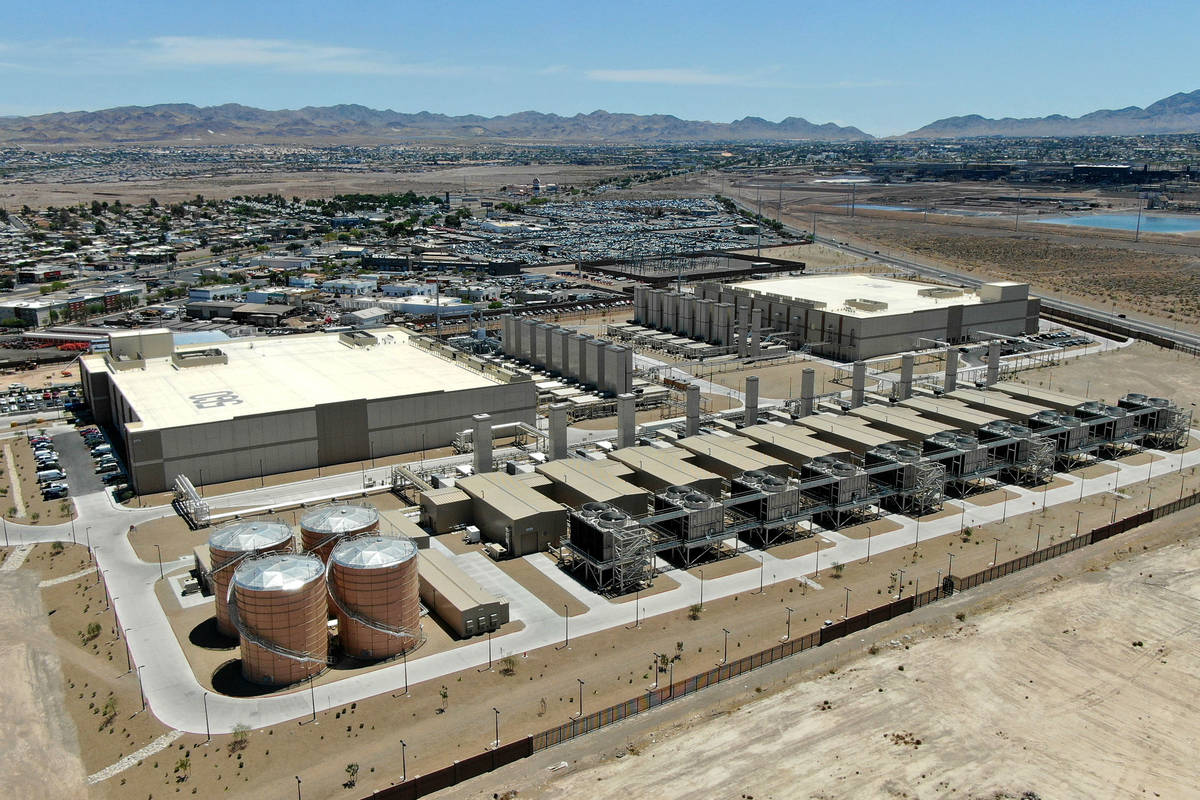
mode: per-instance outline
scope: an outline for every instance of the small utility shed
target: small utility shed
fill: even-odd
[[[644,516],[648,510],[649,492],[625,480],[620,476],[633,472],[622,464],[612,461],[589,461],[569,458],[556,460],[537,466],[536,471],[550,480],[552,485],[546,490],[551,498],[576,509],[588,502],[608,502],[635,517]]]
[[[471,497],[456,487],[445,487],[422,491],[419,495],[420,511],[420,524],[438,534],[446,533],[457,527],[471,524],[473,515]]]
[[[448,627],[462,638],[497,630],[510,620],[508,602],[490,594],[448,558],[437,551],[431,549],[418,551],[419,594],[423,603]]]
[[[471,498],[473,517],[483,539],[500,544],[505,547],[509,556],[518,557],[545,550],[549,547],[558,546],[560,538],[566,531],[568,510],[538,492],[525,481],[503,473],[489,472],[474,475],[457,481],[457,486]]]

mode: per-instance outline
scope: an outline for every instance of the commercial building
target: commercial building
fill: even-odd
[[[844,360],[858,360],[933,346],[934,342],[952,343],[966,341],[974,335],[1023,335],[1037,332],[1040,309],[1038,300],[1029,298],[1029,285],[1010,282],[985,283],[973,292],[962,288],[857,274],[779,278],[728,284],[709,282],[699,284],[692,295],[659,290],[639,290],[635,297],[635,323],[725,346],[738,342],[760,342],[763,336],[775,335],[795,347],[807,345],[818,354]]]
[[[240,340],[206,346],[173,348],[170,331],[156,329],[110,334],[110,353],[82,358],[81,375],[85,396],[98,423],[111,429],[126,458],[133,488],[140,493],[165,490],[181,473],[202,484],[357,461],[451,444],[456,433],[471,427],[472,415],[486,410],[495,422],[535,422],[536,387],[523,376],[492,366],[485,371],[432,354],[401,328],[385,328],[374,331]]]
[[[145,284],[121,284],[90,292],[67,292],[53,293],[30,300],[13,300],[0,302],[0,319],[15,318],[28,325],[43,326],[59,321],[82,318],[90,315],[143,305],[145,300]]]

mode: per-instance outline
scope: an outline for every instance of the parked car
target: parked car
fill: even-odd
[[[91,455],[94,457],[105,454],[111,453],[112,449],[111,445],[103,444],[105,445],[98,445],[91,448]]]
[[[98,466],[95,471],[98,474],[103,474],[115,472],[119,470],[119,465],[115,462],[108,462]]]
[[[61,480],[67,476],[62,469],[48,469],[46,470],[39,470],[36,474],[38,482],[43,484]]]
[[[127,478],[126,474],[122,471],[116,471],[104,475],[103,482],[108,485],[116,485],[125,482]]]
[[[42,492],[44,500],[61,499],[67,497],[69,493],[69,489],[67,485],[62,483],[55,483],[44,487]]]

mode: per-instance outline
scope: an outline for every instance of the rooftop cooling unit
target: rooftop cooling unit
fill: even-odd
[[[705,493],[694,488],[685,486],[670,486],[655,497],[655,511],[681,510],[685,512],[682,516],[664,522],[662,527],[676,534],[685,541],[692,541],[706,538],[724,530],[724,506]]]
[[[752,493],[759,496],[738,505],[740,509],[762,521],[774,521],[799,514],[803,503],[798,481],[789,479],[761,470],[749,470],[731,479],[732,496]]]

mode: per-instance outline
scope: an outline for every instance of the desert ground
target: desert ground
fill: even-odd
[[[1196,513],[1183,525],[1181,519],[1039,567],[1000,581],[980,595],[965,594],[918,612],[910,628],[873,629],[817,663],[790,665],[809,680],[783,679],[786,688],[774,692],[781,664],[746,677],[719,697],[696,696],[581,741],[556,748],[437,796],[477,799],[508,791],[521,798],[592,796],[640,798],[700,796],[711,798],[989,798],[1179,798],[1192,796],[1199,775],[1192,756],[1199,729],[1195,696],[1200,649],[1193,631],[1200,622],[1194,599],[1200,591],[1200,550],[1195,539]]]

